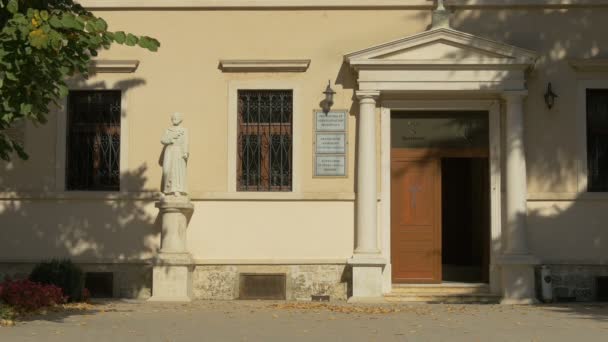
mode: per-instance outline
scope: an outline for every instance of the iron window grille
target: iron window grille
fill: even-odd
[[[67,164],[66,180],[67,190],[104,191],[120,191],[120,136],[121,102],[121,91],[111,90],[102,91],[71,91],[68,97]]]
[[[588,89],[586,94],[587,100],[587,146],[588,180],[588,191],[593,192],[604,192],[608,191],[608,89]]]
[[[293,110],[293,92],[289,90],[238,90],[238,138],[237,187],[238,191],[292,191],[292,132]]]

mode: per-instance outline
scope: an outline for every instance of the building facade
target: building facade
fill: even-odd
[[[532,303],[542,285],[541,268],[549,270],[554,299],[596,300],[606,293],[608,222],[608,42],[608,0],[571,0],[462,0],[446,1],[446,11],[433,0],[249,1],[107,1],[85,0],[81,3],[107,20],[111,28],[154,36],[163,44],[158,53],[118,46],[102,53],[92,66],[92,78],[70,80],[71,91],[62,108],[54,108],[47,125],[17,127],[9,133],[22,140],[31,157],[27,162],[15,160],[0,169],[0,273],[7,275],[24,275],[38,261],[53,258],[70,258],[95,277],[109,283],[114,297],[147,298],[153,294],[153,272],[161,244],[161,219],[157,205],[161,182],[161,136],[172,112],[181,112],[189,135],[188,186],[192,209],[184,237],[190,257],[191,297],[202,299],[232,299],[262,296],[309,300],[314,296],[356,300],[390,298],[415,284],[476,284],[506,303]],[[325,93],[328,82],[335,93],[330,102]]]

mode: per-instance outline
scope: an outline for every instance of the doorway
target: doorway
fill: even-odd
[[[488,112],[429,112],[392,112],[391,117],[391,257],[393,283],[488,282],[490,251],[490,200],[488,148]]]
[[[488,158],[441,158],[442,193],[442,281],[447,282],[472,282],[477,283],[488,282],[490,232],[489,227],[490,223]]]

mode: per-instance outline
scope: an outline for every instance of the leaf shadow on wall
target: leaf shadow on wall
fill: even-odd
[[[152,282],[151,259],[158,251],[160,238],[160,224],[154,202],[158,196],[158,188],[146,188],[148,181],[147,173],[151,171],[145,163],[121,173],[121,192],[77,192],[56,190],[54,168],[48,166],[42,170],[51,174],[46,174],[38,168],[38,177],[29,185],[22,174],[29,174],[41,160],[55,166],[54,155],[49,156],[46,149],[35,147],[28,162],[17,161],[3,165],[0,174],[1,193],[4,198],[0,199],[0,264],[4,272],[0,276],[25,277],[36,262],[52,258],[69,258],[78,263],[88,272],[114,272],[113,293],[115,297],[149,297]],[[122,89],[124,95],[132,89],[147,83],[141,79],[128,79],[109,86],[103,82],[89,82],[79,81],[71,84],[73,89]],[[54,140],[55,125],[49,125],[38,128],[28,127],[28,135],[50,136]],[[55,142],[46,140],[45,144],[55,146]],[[126,117],[128,113],[123,109],[122,116]]]

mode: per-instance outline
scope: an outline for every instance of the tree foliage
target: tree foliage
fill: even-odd
[[[109,31],[106,21],[94,15],[72,0],[0,0],[0,158],[9,161],[13,152],[23,159],[27,159],[27,155],[20,143],[11,139],[4,131],[20,120],[29,120],[36,124],[45,124],[51,105],[59,105],[60,100],[66,96],[69,91],[65,81],[75,75],[88,76],[91,58],[97,55],[99,50],[108,48],[114,43],[130,46],[138,46],[155,52],[161,45],[156,39],[145,36],[139,36],[121,31]]]

